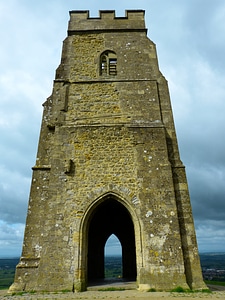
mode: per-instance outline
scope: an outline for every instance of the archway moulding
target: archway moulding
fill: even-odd
[[[135,206],[132,202],[133,197],[124,191],[123,196],[117,192],[109,190],[99,195],[89,204],[84,213],[80,223],[80,243],[79,252],[83,254],[79,256],[80,260],[79,260],[80,280],[81,282],[85,282],[85,286],[87,287],[88,281],[87,275],[88,253],[87,254],[88,246],[88,237],[89,227],[91,220],[95,213],[98,208],[106,201],[110,199],[116,201],[122,205],[127,211],[130,216],[134,228],[135,242],[136,261],[137,271],[137,275],[139,274],[138,269],[141,269],[143,266],[142,248],[141,227],[140,221],[136,211]],[[94,192],[98,195],[100,190],[103,191],[103,189],[99,189]],[[137,282],[138,284],[138,277]],[[85,287],[82,288],[85,289]]]

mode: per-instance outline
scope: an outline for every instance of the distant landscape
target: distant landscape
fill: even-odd
[[[7,289],[13,282],[15,271],[16,265],[18,264],[19,260],[19,258],[14,258],[10,259],[0,259],[0,289]]]
[[[225,253],[201,253],[200,256],[202,270],[204,279],[208,284],[212,284],[225,285]],[[15,271],[16,266],[19,262],[19,258],[9,258],[7,259],[0,259],[0,289],[7,289],[13,282]],[[122,278],[122,258],[119,256],[106,256],[105,259],[105,278]]]
[[[203,253],[205,254],[200,254],[201,265],[202,269],[203,277],[205,281],[209,281],[217,283],[218,282],[224,282],[224,286],[225,284],[225,253]]]

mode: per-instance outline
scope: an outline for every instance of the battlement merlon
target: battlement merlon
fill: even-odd
[[[70,12],[70,17],[68,29],[68,35],[76,34],[76,33],[84,31],[118,31],[116,30],[123,31],[143,31],[147,32],[145,25],[145,10],[126,10],[125,17],[115,17],[115,10],[99,10],[99,17],[89,17],[89,10],[74,11],[70,11]]]

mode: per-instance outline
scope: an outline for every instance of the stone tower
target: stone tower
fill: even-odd
[[[179,286],[194,289],[204,288],[201,271],[184,164],[180,160],[167,82],[159,70],[155,45],[147,36],[143,10],[128,10],[125,17],[115,17],[115,11],[100,11],[99,18],[89,18],[89,11],[71,11],[67,38],[63,42],[62,58],[55,77],[52,95],[45,101],[36,164],[33,168],[33,174],[22,255],[16,270],[15,280],[9,291],[25,290],[48,291],[65,290],[82,291],[86,289],[90,281],[104,278],[104,245],[111,234],[115,234],[121,242],[122,249],[123,277],[135,280],[138,288],[143,290],[151,288],[166,290]]]

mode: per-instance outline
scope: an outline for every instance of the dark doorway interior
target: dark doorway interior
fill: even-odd
[[[97,281],[104,278],[104,248],[107,240],[113,233],[117,236],[121,244],[122,250],[123,278],[127,280],[136,280],[136,260],[135,243],[134,226],[130,215],[126,208],[118,201],[112,198],[107,198],[100,204],[97,207],[92,213],[89,225],[88,236],[88,282],[92,281]]]

